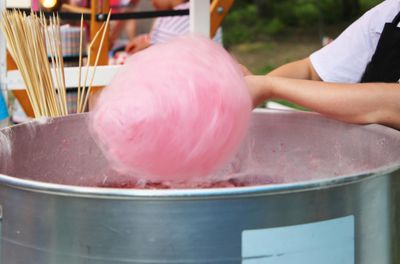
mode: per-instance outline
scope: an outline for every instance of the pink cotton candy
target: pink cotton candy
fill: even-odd
[[[238,149],[247,131],[251,110],[251,100],[239,66],[221,46],[206,38],[191,36],[179,38],[166,44],[158,44],[130,57],[110,85],[102,93],[92,114],[91,125],[96,138],[114,168],[123,173],[133,175],[144,180],[180,182],[192,180],[198,181],[207,177],[210,173],[229,161]]]

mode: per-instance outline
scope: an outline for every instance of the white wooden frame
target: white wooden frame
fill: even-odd
[[[8,102],[7,89],[8,85],[7,84],[7,62],[6,43],[5,38],[3,34],[0,29],[0,88],[5,100],[6,100],[6,104]],[[6,5],[5,0],[0,0],[0,20],[2,20],[2,15],[4,9],[5,11]]]
[[[103,86],[108,85],[121,66],[117,65],[110,66],[97,66],[95,73],[95,77],[92,84],[94,86]],[[7,83],[11,90],[20,90],[25,89],[25,85],[21,75],[18,70],[13,70],[7,72]],[[79,67],[65,67],[64,70],[65,76],[67,76],[66,80],[66,88],[78,87],[79,73]],[[87,67],[82,67],[81,72],[81,85],[83,85]],[[94,70],[94,66],[90,66],[88,71],[87,86]],[[20,88],[13,88],[18,87]]]

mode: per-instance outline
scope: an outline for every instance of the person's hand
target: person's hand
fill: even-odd
[[[146,35],[140,35],[136,37],[126,45],[125,50],[127,53],[132,54],[133,54],[146,48],[150,46],[150,39],[148,34],[144,34]]]
[[[269,83],[269,77],[267,76],[248,75],[244,77],[246,82],[249,89],[249,92],[252,99],[253,104],[253,108],[257,107],[260,104],[271,97],[272,95],[272,87]]]
[[[130,54],[131,54],[135,53],[137,45],[136,41],[135,40],[137,39],[134,39],[128,43],[125,48],[125,51]]]

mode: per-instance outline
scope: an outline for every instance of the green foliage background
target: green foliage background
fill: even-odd
[[[234,5],[225,19],[223,24],[224,30],[224,45],[227,47],[240,43],[266,39],[266,38],[283,34],[289,30],[300,27],[305,28],[315,28],[322,25],[329,25],[351,21],[358,17],[367,10],[383,1],[381,0],[235,0]]]

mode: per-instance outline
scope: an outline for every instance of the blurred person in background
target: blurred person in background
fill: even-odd
[[[161,17],[157,18],[154,22],[150,33],[140,35],[129,42],[125,49],[125,51],[131,54],[135,53],[148,47],[151,45],[163,43],[167,42],[171,40],[176,37],[186,35],[189,33],[190,20],[188,15],[183,16],[179,16]],[[182,10],[190,8],[190,4],[188,0],[152,0],[152,4],[155,10]],[[222,45],[222,31],[220,27],[217,32],[213,40]]]
[[[137,25],[136,20],[132,19],[128,20],[123,20],[111,21],[110,28],[110,47],[112,48],[116,43],[122,36],[126,38],[128,43],[133,40],[137,33]],[[132,12],[137,11],[140,0],[110,0],[110,8],[118,10],[118,13],[123,12]]]

